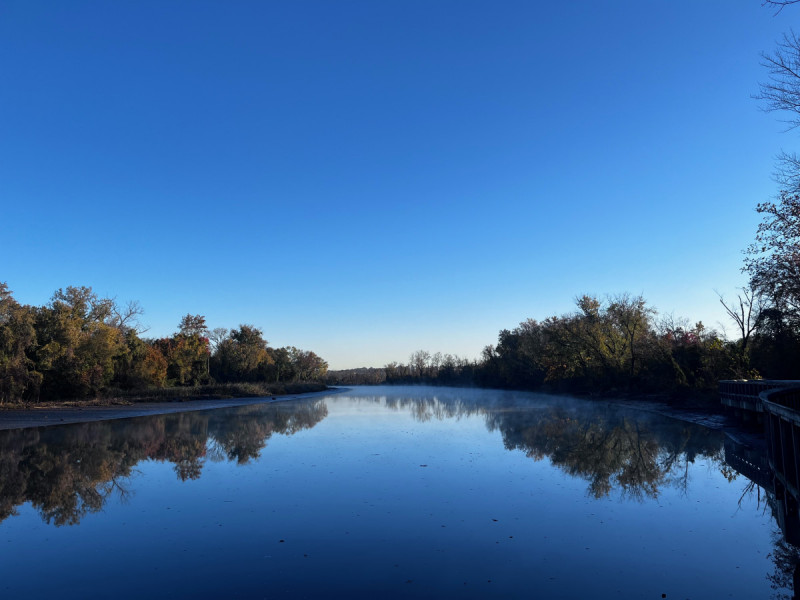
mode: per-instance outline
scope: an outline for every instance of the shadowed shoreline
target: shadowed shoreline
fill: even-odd
[[[316,397],[344,392],[348,388],[330,388],[330,389],[313,392],[256,398],[240,398],[180,401],[176,402],[146,402],[124,405],[74,407],[60,407],[40,409],[0,411],[0,430],[20,429],[128,418],[161,414],[167,414],[281,402]]]

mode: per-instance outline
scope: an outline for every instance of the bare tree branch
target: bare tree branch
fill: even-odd
[[[110,303],[109,309],[110,313],[110,324],[124,332],[131,330],[138,335],[145,332],[148,328],[144,327],[139,323],[139,319],[145,312],[138,301],[129,301],[125,306],[119,306],[114,298]]]
[[[737,326],[741,335],[741,348],[742,358],[746,355],[748,343],[752,335],[758,328],[762,312],[767,308],[762,292],[744,286],[734,302],[727,303],[722,295],[718,294],[720,302],[729,316]]]
[[[800,2],[800,0],[764,0],[761,5],[765,7],[776,8],[775,15],[779,14],[785,7]]]

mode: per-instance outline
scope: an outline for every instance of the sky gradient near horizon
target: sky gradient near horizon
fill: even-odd
[[[729,328],[714,290],[729,296],[743,283],[742,251],[753,239],[758,221],[755,205],[776,195],[771,173],[780,148],[792,149],[798,138],[752,98],[766,74],[759,57],[800,19],[800,7],[776,14],[756,0],[555,2],[304,0],[293,2],[4,2],[0,7],[0,240],[0,275],[22,303],[45,304],[57,288],[86,284],[102,295],[141,302],[149,337],[170,335],[184,313],[204,314],[210,327],[259,326],[273,346],[292,345],[317,352],[335,368],[382,365],[420,348],[475,358],[502,328],[571,311],[577,294],[641,293],[660,312]]]

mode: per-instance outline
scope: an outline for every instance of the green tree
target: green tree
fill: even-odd
[[[629,381],[632,382],[641,366],[640,362],[652,337],[651,319],[656,312],[651,308],[647,307],[645,300],[640,296],[633,297],[627,294],[620,294],[612,299],[607,310],[608,315],[612,321],[616,330],[624,340],[621,351],[627,356]]]
[[[268,348],[267,350],[272,360],[272,362],[266,370],[269,380],[276,382],[293,380],[295,376],[294,364],[290,352],[290,348],[286,347],[280,348]]]
[[[37,399],[43,375],[36,370],[34,362],[30,357],[34,353],[36,342],[36,333],[34,325],[34,313],[30,307],[20,305],[13,297],[6,283],[0,281],[0,404],[7,402],[28,399]]]
[[[268,343],[263,337],[262,331],[255,326],[243,324],[237,329],[233,329],[229,336],[218,342],[216,352],[214,357],[215,373],[219,373],[220,378],[227,381],[254,381],[266,379],[270,375],[266,368],[274,362],[268,351]]]
[[[313,381],[320,380],[327,372],[328,366],[327,362],[313,352],[301,350],[291,347],[289,353],[293,364],[294,374],[294,379],[301,381]]]
[[[127,349],[123,335],[119,329],[107,323],[112,317],[112,300],[97,297],[90,287],[69,287],[64,290],[60,289],[54,294],[49,304],[37,311],[36,325],[38,340],[36,356],[39,368],[43,372],[42,392],[50,398],[95,396],[112,382],[115,372],[115,363]]]

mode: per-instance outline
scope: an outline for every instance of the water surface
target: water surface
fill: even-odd
[[[739,473],[725,457],[739,451],[717,431],[607,404],[531,394],[434,388],[363,387],[340,394],[297,401],[45,428],[0,432],[0,593],[7,598],[165,597],[286,598],[345,597],[741,598],[790,597],[796,550],[784,542],[775,521],[770,494]]]

